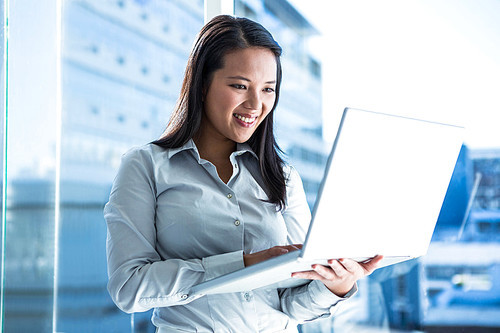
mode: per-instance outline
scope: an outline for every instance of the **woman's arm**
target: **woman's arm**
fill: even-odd
[[[113,186],[109,201],[104,210],[108,230],[107,243],[108,275],[109,275],[108,290],[113,300],[120,309],[128,313],[146,311],[152,308],[184,304],[193,300],[188,293],[191,286],[226,273],[243,268],[243,252],[239,251],[197,259],[182,260],[178,259],[162,260],[156,249],[156,229],[155,222],[157,189],[154,177],[154,163],[147,149],[135,149],[125,154]]]

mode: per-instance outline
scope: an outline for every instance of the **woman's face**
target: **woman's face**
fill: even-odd
[[[240,143],[246,142],[252,135],[271,110],[275,101],[275,95],[277,68],[275,56],[270,50],[263,48],[252,47],[244,49],[233,51],[225,55],[222,68],[214,72],[212,80],[205,95],[204,106],[204,117],[201,129],[202,138],[222,139]]]

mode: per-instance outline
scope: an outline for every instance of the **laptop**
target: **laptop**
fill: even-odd
[[[291,278],[293,272],[310,270],[312,264],[327,264],[328,259],[350,258],[359,261],[364,261],[378,254],[385,255],[378,267],[383,267],[425,255],[430,242],[463,140],[464,127],[350,108],[346,108],[343,113],[335,140],[333,144],[312,215],[312,219],[302,249],[288,253],[196,285],[190,291],[191,296],[247,291],[262,288],[285,288],[304,284],[310,280]]]

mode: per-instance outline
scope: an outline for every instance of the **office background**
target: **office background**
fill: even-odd
[[[199,0],[66,0],[41,2],[2,0],[2,32],[2,111],[3,145],[1,299],[2,328],[7,332],[153,332],[149,312],[130,315],[120,312],[112,302],[106,290],[107,277],[105,251],[106,227],[101,213],[122,154],[132,146],[146,143],[161,135],[177,97],[189,51],[196,34],[203,25],[205,1]],[[466,142],[461,152],[428,255],[420,259],[383,269],[360,282],[360,291],[354,299],[341,307],[335,317],[301,326],[301,332],[396,331],[479,332],[500,330],[500,146],[469,147]],[[331,130],[325,130],[325,121],[332,123],[340,108],[323,102],[335,98],[336,92],[322,89],[333,77],[323,75],[330,59],[313,46],[328,41],[312,20],[301,11],[296,1],[276,0],[236,0],[232,5],[235,15],[251,18],[266,26],[283,47],[283,88],[276,120],[278,141],[288,161],[296,167],[303,179],[309,205],[313,206],[330,146]]]

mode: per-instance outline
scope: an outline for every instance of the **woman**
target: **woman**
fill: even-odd
[[[105,212],[108,229],[108,251],[109,291],[114,301],[124,312],[138,312],[155,308],[152,320],[160,332],[183,331],[218,332],[297,331],[293,321],[305,321],[330,315],[330,309],[356,291],[355,281],[374,270],[379,258],[362,264],[347,260],[332,260],[329,267],[319,265],[312,267],[311,271],[294,273],[296,277],[314,279],[310,284],[295,288],[262,290],[206,296],[194,300],[186,296],[193,285],[299,248],[304,239],[310,216],[299,174],[279,157],[273,131],[273,115],[279,96],[281,76],[280,47],[262,26],[247,19],[218,15],[202,29],[193,48],[187,67],[179,100],[162,139],[131,150],[124,155]]]

